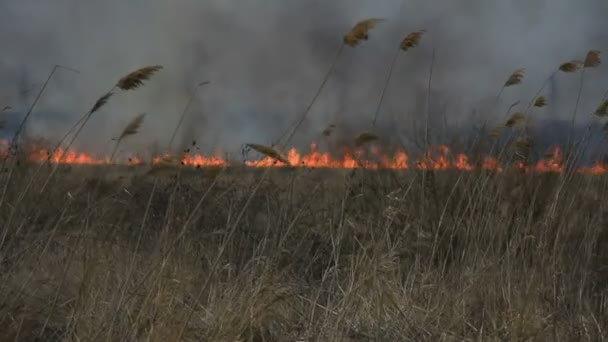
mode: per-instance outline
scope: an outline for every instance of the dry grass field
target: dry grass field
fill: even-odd
[[[605,166],[596,174],[575,173],[572,168],[587,146],[587,137],[573,134],[586,73],[600,65],[600,50],[589,50],[582,61],[574,60],[556,66],[554,73],[580,73],[580,84],[571,124],[573,133],[564,138],[565,163],[560,162],[557,172],[527,172],[517,166],[498,172],[483,167],[443,170],[415,167],[398,170],[367,170],[363,168],[181,167],[168,157],[151,166],[113,163],[123,141],[140,133],[145,115],[136,115],[116,137],[109,159],[97,165],[64,164],[62,159],[32,161],[21,144],[29,138],[23,131],[38,99],[31,105],[2,156],[0,175],[0,341],[443,341],[603,341],[608,335],[608,179]],[[477,143],[498,152],[501,161],[533,165],[535,145],[529,129],[530,122],[543,120],[532,112],[548,105],[544,92],[551,77],[522,106],[499,113],[501,122],[494,130],[486,118]],[[368,32],[384,21],[378,18],[359,22],[345,34],[325,76],[307,106],[273,146],[251,143],[246,146],[273,160],[289,162],[282,153],[306,119],[345,49],[356,48],[374,36]],[[162,66],[147,66],[127,74],[97,100],[50,151],[71,149],[85,126],[116,95],[126,96],[149,82]],[[395,50],[369,130],[352,137],[355,146],[366,147],[382,137],[375,124],[397,60],[424,43],[426,30],[406,34]],[[519,68],[498,84],[497,108],[502,92],[523,82],[526,72]],[[420,147],[432,147],[429,107],[421,115]],[[608,100],[602,98],[594,114],[600,125],[608,115]],[[186,106],[171,137],[170,150],[187,110]],[[433,51],[428,80],[430,98],[434,58]],[[63,67],[55,66],[40,91],[39,98],[55,71]],[[330,123],[323,135],[330,136],[336,126]]]
[[[40,194],[43,177],[31,178],[38,166],[19,164],[2,198],[0,253],[0,329],[2,340],[77,341],[394,341],[528,340],[541,341],[602,340],[608,328],[608,178],[580,175],[565,180],[558,174],[541,174],[474,172],[371,171],[263,169],[192,170],[149,175],[132,168],[109,166],[60,168],[54,181]],[[29,193],[23,194],[24,187],[34,178]]]

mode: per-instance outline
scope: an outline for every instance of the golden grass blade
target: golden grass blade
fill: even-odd
[[[579,70],[583,64],[583,62],[576,60],[571,60],[573,61],[566,62],[562,64],[559,66],[559,70],[565,73],[571,73],[575,72]]]
[[[540,96],[537,98],[536,99],[534,103],[534,106],[540,108],[547,106],[547,100],[545,96]]]
[[[144,83],[144,81],[149,80],[156,72],[160,71],[163,67],[159,65],[150,66],[139,69],[130,73],[119,80],[116,85],[119,88],[123,90],[132,90],[141,87]]]
[[[355,145],[358,147],[362,146],[367,143],[378,140],[379,138],[378,136],[372,133],[366,132],[364,132],[357,136],[355,140]]]
[[[600,50],[590,50],[587,54],[584,63],[584,67],[587,68],[593,68],[597,67],[601,64],[601,60],[600,56],[601,52]]]
[[[272,148],[264,145],[247,143],[246,146],[247,146],[262,154],[267,156],[271,158],[286,164],[290,165],[289,161],[279,153],[279,152]]]
[[[521,112],[517,112],[512,114],[505,124],[506,127],[513,127],[521,125],[525,123],[527,119],[525,114]]]
[[[144,119],[146,115],[145,113],[141,113],[131,120],[124,129],[120,136],[119,136],[118,140],[121,140],[127,136],[133,135],[137,134],[139,129],[143,123]]]
[[[594,113],[594,115],[598,116],[599,117],[607,117],[608,115],[608,100],[605,100],[599,105]]]
[[[513,72],[507,80],[503,86],[508,87],[516,85],[522,83],[523,79],[525,75],[525,69],[521,68],[523,69],[518,69]]]
[[[420,30],[408,34],[402,41],[400,45],[401,50],[406,51],[411,48],[418,46],[426,30]]]
[[[109,92],[107,93],[98,99],[92,108],[90,112],[92,114],[96,112],[104,106],[113,95],[113,93],[111,92]]]
[[[385,20],[381,18],[371,18],[359,22],[355,24],[353,28],[344,36],[343,41],[347,46],[353,47],[357,46],[362,40],[368,40],[369,36],[369,31]]]

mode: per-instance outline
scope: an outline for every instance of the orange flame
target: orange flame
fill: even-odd
[[[287,153],[288,164],[281,162],[269,157],[258,160],[245,162],[245,166],[257,168],[278,167],[294,167],[348,169],[358,168],[371,169],[383,169],[404,170],[412,168],[418,170],[452,170],[471,171],[477,169],[499,172],[503,172],[505,168],[495,156],[485,156],[477,163],[471,161],[470,157],[463,153],[453,154],[449,147],[444,145],[438,145],[433,147],[422,156],[410,164],[411,158],[405,150],[397,150],[392,153],[383,153],[378,146],[372,146],[368,150],[360,149],[352,150],[344,149],[341,157],[337,158],[326,152],[319,152],[317,144],[312,144],[309,153],[302,153],[292,147]],[[59,150],[52,154],[47,149],[35,149],[30,154],[30,161],[82,165],[99,165],[110,164],[109,158],[99,158],[84,152]],[[562,151],[557,145],[546,158],[532,165],[527,165],[522,162],[515,163],[514,167],[524,172],[559,173],[564,171]],[[181,164],[186,166],[205,167],[222,167],[231,165],[229,161],[221,157],[198,154],[188,154],[180,158]],[[590,167],[583,167],[578,170],[579,173],[597,175],[608,173],[608,163],[597,161]],[[130,157],[124,164],[133,166],[145,164],[144,160],[138,157]],[[0,155],[7,155],[8,147],[7,141],[0,139]],[[161,161],[162,157],[158,157],[151,159],[153,164]]]

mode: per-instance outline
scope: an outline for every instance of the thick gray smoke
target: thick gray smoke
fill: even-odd
[[[143,132],[129,142],[132,148],[166,144],[195,84],[208,79],[212,84],[201,89],[180,134],[180,142],[185,144],[193,139],[225,151],[235,151],[244,142],[268,143],[281,134],[306,107],[341,44],[343,34],[361,19],[377,16],[388,20],[371,32],[369,41],[354,49],[348,48],[342,53],[334,74],[294,141],[301,144],[318,138],[320,132],[328,123],[366,125],[371,121],[392,56],[403,35],[415,30],[426,29],[428,33],[419,47],[399,56],[380,117],[381,125],[414,125],[423,115],[431,51],[436,49],[431,113],[452,125],[462,125],[474,113],[479,118],[500,116],[512,102],[521,99],[525,104],[559,63],[576,58],[581,60],[589,49],[604,49],[608,40],[608,3],[604,0],[513,0],[507,1],[461,0],[448,1],[408,0],[365,1],[361,0],[258,0],[173,0],[52,0],[0,1],[0,105],[10,105],[22,113],[32,101],[37,89],[56,63],[80,70],[80,75],[61,70],[52,81],[34,116],[29,133],[58,137],[124,74],[142,66],[161,63],[165,68],[142,89],[117,96],[92,121],[78,143],[80,147],[103,149],[131,117],[141,112],[148,113]],[[560,73],[552,87],[552,109],[537,112],[539,117],[570,118],[580,77]],[[600,69],[587,73],[579,117],[586,121],[608,87],[607,73]],[[514,69],[526,67],[526,78],[522,86],[506,89],[497,113],[483,112],[493,101],[505,79]]]

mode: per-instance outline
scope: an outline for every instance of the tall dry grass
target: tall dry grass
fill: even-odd
[[[0,172],[0,340],[79,341],[404,341],[604,340],[608,329],[608,183],[605,177],[578,174],[524,173],[520,168],[499,173],[477,170],[466,172],[422,170],[311,170],[296,168],[254,170],[239,168],[196,171],[179,167],[179,156],[168,155],[149,168],[114,165],[100,169],[95,167],[56,166],[48,170],[41,166],[8,158],[9,172]],[[547,104],[542,94],[546,81],[525,110],[511,113],[517,102],[508,109],[503,125],[498,127],[491,151],[497,148],[500,161],[531,163],[537,145],[527,128],[532,105],[540,109]],[[139,89],[162,67],[150,66],[129,73],[98,99],[65,136],[69,149],[91,117],[106,105],[115,92]],[[345,46],[359,46],[382,20],[372,19],[357,23],[346,35],[319,88],[292,128],[277,141],[286,146],[306,118],[329,79]],[[429,132],[430,92],[435,60],[434,47],[429,72],[424,134],[425,162],[433,161]],[[572,73],[599,66],[599,53],[590,51],[585,60],[563,63],[554,72]],[[144,116],[138,115],[129,122],[118,137],[111,156],[113,160],[123,140],[140,132]],[[249,148],[281,162],[289,163],[276,145],[246,144]],[[402,39],[397,54],[419,45],[424,31],[416,31]],[[359,149],[381,140],[377,133],[365,132],[353,138]],[[502,85],[501,92],[524,81],[524,70],[515,70]],[[377,116],[396,61],[393,57],[376,112]],[[594,113],[601,118],[608,116],[604,98]],[[190,105],[192,95],[178,122],[173,139]],[[322,134],[329,137],[337,127],[332,123]],[[477,136],[471,145],[487,143]],[[508,139],[499,139],[508,130]]]

